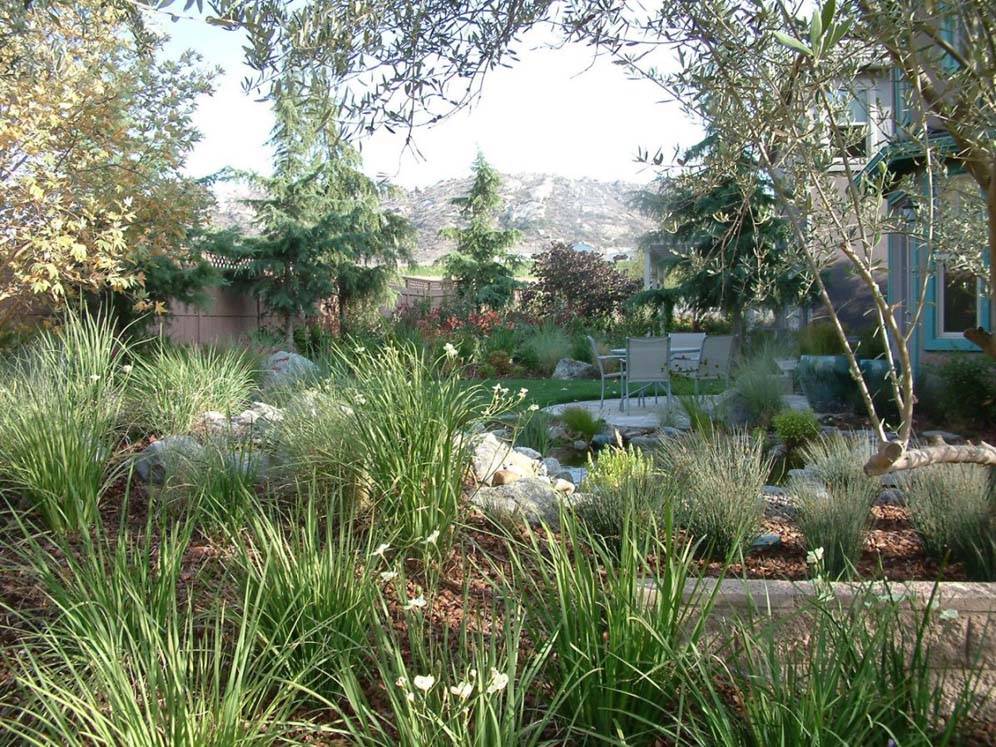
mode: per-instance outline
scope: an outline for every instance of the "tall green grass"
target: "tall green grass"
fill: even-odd
[[[83,545],[81,557],[60,573],[57,559],[33,552],[30,561],[41,578],[52,617],[40,626],[21,612],[23,635],[12,654],[17,676],[17,698],[7,706],[16,718],[0,723],[0,732],[24,744],[69,747],[112,745],[124,747],[235,747],[272,745],[290,729],[289,697],[298,685],[280,678],[283,652],[272,648],[258,654],[257,599],[242,597],[240,614],[217,599],[205,615],[195,613],[193,600],[179,602],[177,592],[181,562],[190,530],[159,528],[138,538],[122,532],[109,556],[95,544]]]
[[[246,404],[255,383],[255,364],[243,351],[232,349],[223,350],[198,346],[194,347],[163,347],[150,355],[137,360],[132,374],[129,408],[130,424],[145,433],[168,435],[188,433],[198,415],[207,411],[217,411],[229,416],[238,414]]]
[[[730,623],[736,645],[716,656],[698,658],[688,673],[688,716],[680,729],[663,730],[667,739],[682,738],[678,743],[722,747],[777,745],[884,745],[920,747],[965,744],[985,692],[976,673],[963,678],[930,668],[934,627],[941,623],[931,604],[915,609],[909,601],[880,588],[859,587],[846,603],[819,594],[789,619],[771,620],[759,616]]]
[[[95,523],[100,500],[119,473],[120,463],[115,464],[114,453],[118,438],[117,424],[126,374],[118,364],[125,349],[107,318],[84,313],[67,315],[59,330],[43,332],[10,366],[0,387],[0,481],[12,500],[25,499],[50,529],[59,532],[82,529]]]
[[[372,626],[375,620],[374,587],[381,557],[373,553],[359,527],[339,510],[340,502],[334,499],[323,500],[311,486],[306,498],[285,517],[258,507],[237,544],[237,575],[244,597],[255,600],[256,631],[263,649],[283,652],[280,659],[284,669],[281,676],[298,683],[309,692],[331,700],[341,695],[334,673],[338,668],[361,669],[362,660],[369,650]]]
[[[783,408],[784,389],[773,360],[765,356],[760,356],[744,362],[736,371],[733,384],[733,397],[737,407],[742,411],[748,425],[767,427]]]
[[[342,355],[336,363],[336,379],[350,383],[343,394],[353,413],[347,425],[349,457],[356,481],[367,496],[372,525],[387,538],[406,547],[418,546],[444,553],[464,504],[463,483],[473,427],[523,398],[512,393],[461,384],[458,374],[442,360],[427,360],[423,353],[411,347],[385,347],[375,352],[365,351]]]
[[[692,582],[693,547],[677,542],[670,521],[659,527],[638,521],[635,514],[628,515],[618,549],[610,548],[568,514],[563,515],[560,536],[531,535],[531,543],[513,557],[518,579],[524,581],[527,607],[532,611],[531,640],[551,642],[552,650],[544,668],[545,679],[555,698],[555,713],[568,734],[567,744],[600,744],[655,745],[660,726],[681,719],[679,705],[684,682],[682,669],[697,656],[711,600]]]

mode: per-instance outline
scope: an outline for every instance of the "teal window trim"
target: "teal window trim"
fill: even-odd
[[[941,336],[939,329],[939,316],[937,312],[937,307],[939,302],[938,287],[939,288],[937,266],[930,268],[930,276],[928,280],[926,298],[927,302],[924,312],[922,324],[924,331],[924,349],[930,351],[980,351],[979,347],[966,339]],[[990,308],[989,298],[980,290],[976,297],[977,320],[984,329],[991,329]]]

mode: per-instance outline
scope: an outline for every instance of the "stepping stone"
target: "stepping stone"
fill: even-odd
[[[760,551],[775,549],[781,546],[781,538],[776,534],[764,534],[753,540],[750,549]]]

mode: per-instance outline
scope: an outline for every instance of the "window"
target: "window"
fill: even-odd
[[[868,89],[864,88],[848,89],[838,90],[838,103],[840,107],[840,112],[837,125],[844,143],[844,152],[849,159],[868,159],[870,152],[870,114],[868,101],[869,97]]]
[[[964,330],[979,325],[979,296],[978,281],[971,272],[949,270],[941,263],[938,267],[938,287],[939,291],[937,300],[939,336],[960,338]]]

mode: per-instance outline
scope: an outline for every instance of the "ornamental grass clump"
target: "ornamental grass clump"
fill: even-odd
[[[823,562],[827,573],[835,577],[848,573],[858,561],[864,548],[872,505],[880,489],[880,481],[864,474],[863,466],[873,451],[873,445],[867,440],[849,438],[836,434],[830,437],[816,440],[803,447],[802,454],[809,474],[792,478],[789,483],[789,492],[796,497],[798,504],[797,523],[804,536],[807,548],[812,551],[822,547]]]
[[[237,415],[247,404],[249,396],[255,385],[255,366],[250,357],[242,350],[193,346],[189,347],[162,347],[149,356],[137,359],[132,373],[128,411],[132,426],[143,433],[152,433],[160,436],[189,433],[198,415],[208,411],[216,411],[228,416]]]
[[[566,733],[565,744],[598,744],[610,734],[614,742],[639,747],[655,745],[661,729],[681,719],[684,671],[697,657],[712,599],[693,579],[693,547],[677,540],[668,514],[661,525],[639,522],[632,513],[627,516],[617,548],[610,548],[566,511],[561,518],[561,534],[529,534],[529,541],[512,556],[516,576],[522,580],[531,641],[549,642],[551,650],[543,671],[554,702],[550,707]]]
[[[45,603],[53,613],[43,626],[20,612],[19,625],[26,632],[4,652],[15,671],[17,693],[3,705],[14,717],[0,719],[0,741],[51,747],[91,747],[95,744],[141,747],[184,745],[191,747],[270,747],[290,728],[289,696],[295,684],[280,678],[282,650],[272,648],[259,655],[256,599],[242,597],[231,607],[219,602],[196,614],[193,600],[181,601],[176,591],[180,583],[181,563],[190,535],[189,528],[172,529],[164,525],[143,536],[119,535],[116,548],[108,554],[89,543],[75,549],[79,557],[62,566],[74,553],[66,551],[59,558],[33,553],[28,561],[44,583]]]
[[[587,408],[575,406],[564,408],[559,417],[562,424],[568,433],[576,435],[589,442],[602,431],[605,422],[593,415]]]
[[[739,367],[735,375],[733,385],[733,397],[734,407],[742,412],[747,425],[767,427],[775,416],[783,409],[784,388],[772,359],[765,356],[760,356],[747,361]]]
[[[996,495],[990,482],[989,470],[981,466],[952,464],[922,467],[909,472],[904,490],[906,494],[913,524],[923,541],[928,553],[939,561],[954,561],[964,563],[969,577],[976,581],[996,581]]]
[[[688,712],[679,730],[668,730],[661,735],[669,743],[733,747],[748,745],[865,745],[929,747],[968,744],[985,692],[977,672],[966,676],[931,667],[937,627],[952,624],[953,611],[938,609],[934,597],[921,607],[915,605],[900,592],[879,584],[874,587],[853,587],[847,602],[839,601],[830,593],[819,594],[802,607],[792,619],[773,620],[756,617],[735,623],[731,636],[737,646],[722,657],[702,657],[689,673]]]
[[[433,553],[445,554],[464,503],[463,488],[474,427],[522,402],[526,392],[510,393],[498,384],[490,391],[480,386],[465,386],[446,356],[430,361],[422,351],[410,346],[399,348],[387,346],[375,352],[360,351],[338,356],[333,374],[337,380],[345,382],[344,399],[353,413],[347,424],[355,480],[365,495],[371,523],[379,533],[404,547],[420,546]]]
[[[373,585],[374,567],[389,548],[376,550],[368,545],[367,536],[348,515],[343,514],[340,501],[321,494],[313,485],[305,488],[301,503],[285,515],[256,506],[245,530],[236,535],[236,575],[244,597],[254,600],[257,631],[264,650],[280,651],[281,676],[304,687],[297,699],[304,701],[316,696],[332,699],[342,694],[332,673],[336,667],[358,667],[370,647],[371,625],[374,618]]]
[[[662,524],[672,496],[667,478],[656,469],[652,459],[641,451],[631,446],[627,448],[604,448],[596,461],[589,455],[588,468],[583,487],[584,496],[574,504],[577,515],[588,530],[611,547],[619,547],[624,527],[631,516],[641,525],[655,525]]]
[[[761,491],[771,470],[771,460],[765,456],[763,442],[741,431],[711,436],[698,432],[692,432],[681,437],[662,440],[657,453],[661,468],[673,482],[676,521],[696,539],[703,554],[717,558],[731,558],[743,552],[759,530],[763,511]]]
[[[86,529],[96,521],[100,500],[119,475],[122,464],[114,455],[120,435],[117,426],[127,371],[119,363],[126,349],[107,318],[86,314],[67,314],[60,329],[43,332],[10,366],[0,387],[0,483],[11,501],[25,500],[51,530],[58,532]]]

